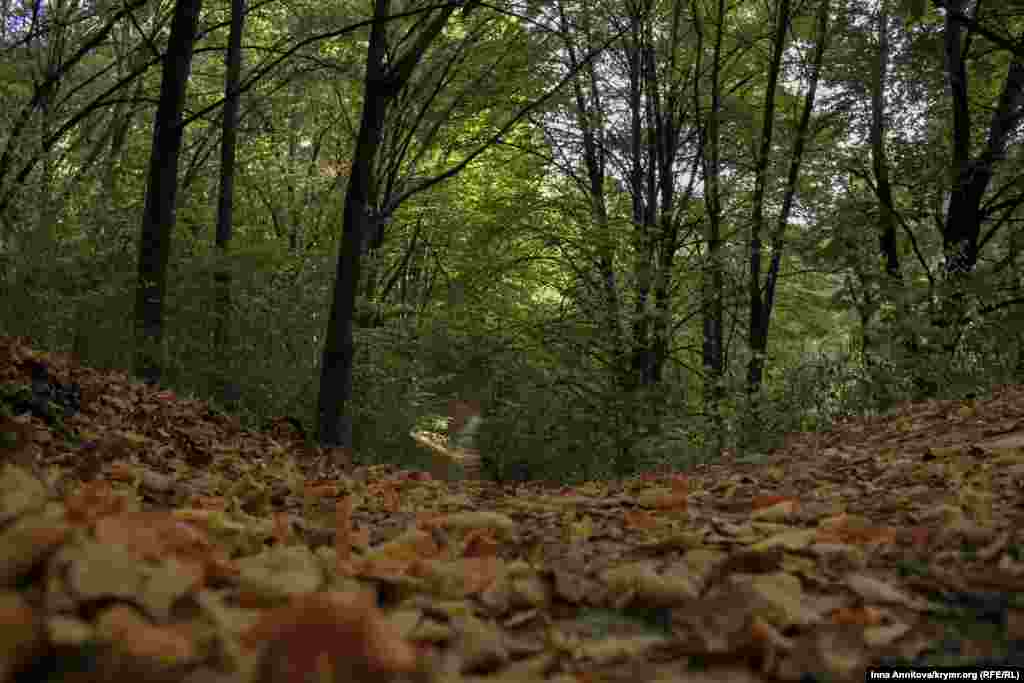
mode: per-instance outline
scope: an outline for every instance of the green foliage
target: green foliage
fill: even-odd
[[[432,380],[424,370],[422,362],[405,351],[412,342],[407,332],[396,326],[359,330],[360,350],[353,383],[355,426],[355,452],[365,462],[387,462],[411,465],[419,462],[421,454],[407,434],[417,426],[417,421],[435,406],[437,397]]]
[[[485,474],[500,481],[541,480],[566,483],[605,477],[611,475],[610,458],[613,445],[606,434],[596,430],[599,416],[569,410],[562,399],[566,397],[552,387],[521,387],[516,400],[503,400],[486,419],[478,439]]]
[[[764,452],[791,430],[823,428],[840,416],[884,411],[899,400],[976,392],[996,382],[1024,379],[1024,319],[1010,306],[982,313],[998,294],[1012,300],[1019,290],[1019,238],[1004,230],[986,233],[986,259],[965,289],[964,325],[942,325],[943,310],[941,221],[949,183],[951,117],[942,68],[941,16],[921,0],[900,0],[893,24],[886,140],[899,232],[900,281],[884,276],[878,257],[878,200],[868,144],[868,83],[877,44],[871,6],[851,5],[835,16],[825,96],[815,112],[776,294],[764,388],[752,397],[746,387],[747,235],[767,52],[754,49],[767,21],[762,6],[732,10],[725,20],[721,156],[729,175],[722,199],[726,365],[720,404],[705,404],[701,351],[706,208],[699,190],[687,205],[676,202],[679,236],[670,277],[666,371],[662,383],[638,390],[625,379],[635,318],[645,316],[637,286],[647,266],[636,266],[634,200],[626,188],[630,138],[619,113],[606,117],[598,134],[612,155],[602,186],[608,225],[599,227],[578,160],[579,130],[553,131],[545,122],[573,128],[573,90],[568,88],[456,177],[408,200],[396,212],[380,247],[366,258],[358,297],[353,401],[357,454],[366,461],[417,462],[408,431],[438,418],[451,398],[479,398],[486,418],[477,439],[488,472],[501,479],[568,480],[621,475],[657,466],[688,467],[725,445]],[[320,361],[341,232],[341,210],[360,107],[366,28],[336,40],[310,42],[244,94],[231,247],[226,263],[213,246],[218,175],[216,109],[188,124],[165,314],[165,382],[185,393],[211,397],[225,375],[238,380],[243,413],[253,418],[293,414],[314,425]],[[132,108],[159,95],[159,69],[152,68],[118,90],[106,91],[152,49],[131,24],[122,25],[61,80],[61,95],[16,131],[14,121],[33,96],[39,65],[71,55],[91,33],[75,20],[57,42],[27,43],[0,56],[0,135],[9,163],[0,173],[0,198],[11,197],[0,226],[0,328],[34,337],[47,349],[71,349],[97,367],[131,367],[138,244],[153,112]],[[384,149],[407,156],[381,156],[378,193],[398,193],[464,158],[517,108],[562,76],[560,46],[509,15],[491,16],[457,14],[386,122]],[[355,5],[270,5],[250,15],[246,43],[283,55],[299,40],[362,18]],[[981,147],[1011,55],[986,45],[969,56],[971,143]],[[698,56],[687,18],[678,45],[666,45],[671,4],[655,3],[651,26],[659,66],[671,64],[678,73],[707,74],[708,50]],[[197,53],[187,108],[199,112],[221,95],[223,26],[204,34]],[[779,90],[775,146],[788,150],[801,98],[796,61]],[[218,310],[211,302],[211,282],[221,266],[232,274],[229,347],[214,349]],[[614,4],[570,9],[594,41],[608,35],[622,9]],[[782,198],[783,161],[775,154],[769,166],[768,226]],[[1020,188],[1012,167],[995,169],[1000,206],[1011,207]],[[813,32],[812,13],[797,14],[792,25],[796,58]],[[617,309],[610,313],[597,263],[607,256],[612,263]],[[704,101],[679,124],[683,139],[704,128]],[[228,16],[225,4],[208,7],[210,27]],[[108,102],[135,103],[84,111],[103,93]],[[620,55],[608,52],[598,71],[617,69]],[[44,151],[44,136],[60,128],[63,136]],[[445,85],[431,107],[422,105],[435,85]],[[615,88],[606,88],[610,111],[620,106]],[[418,20],[410,17],[394,25],[396,37]],[[458,42],[469,34],[480,38],[470,50]],[[156,7],[140,23],[160,25]],[[1019,162],[1021,150],[1011,143],[1006,158]],[[703,81],[683,92],[711,92]],[[710,31],[718,18],[699,14]]]

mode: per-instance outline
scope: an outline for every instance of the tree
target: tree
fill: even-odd
[[[454,4],[443,7],[434,14],[425,16],[409,48],[392,62],[385,31],[385,20],[390,14],[390,0],[374,0],[374,18],[369,39],[362,114],[343,211],[343,239],[339,249],[338,266],[322,359],[319,400],[319,439],[323,444],[352,448],[352,414],[347,405],[352,395],[352,370],[355,354],[353,331],[356,292],[360,279],[361,260],[364,241],[379,220],[377,212],[377,178],[374,170],[388,108],[401,89],[406,86],[427,49],[443,28],[456,8]]]
[[[943,259],[934,277],[912,228],[900,218],[888,179],[880,129],[873,141],[876,192],[883,222],[880,236],[887,280],[900,286],[893,234],[896,224],[902,224],[931,286],[926,299],[930,321],[906,333],[906,348],[912,356],[929,349],[928,338],[942,338],[941,347],[948,355],[955,351],[967,323],[975,316],[971,311],[999,310],[1003,302],[974,304],[966,299],[966,290],[983,282],[976,272],[985,245],[991,245],[993,253],[1000,251],[996,237],[1010,224],[1011,216],[1024,202],[1024,194],[1016,188],[1019,177],[1007,159],[1016,142],[1015,133],[1024,117],[1024,66],[1019,49],[993,25],[1014,25],[1013,9],[954,0],[932,3],[942,13],[938,24],[948,109],[933,105],[932,129],[940,129],[949,151],[938,163],[944,165],[945,178],[941,180],[935,221]],[[926,14],[924,4],[902,3],[900,10],[925,30],[937,22]],[[873,107],[881,127],[884,82],[873,88]],[[887,47],[889,30],[879,26],[880,50]],[[977,114],[988,114],[987,125],[978,125]],[[938,118],[948,112],[948,126]],[[981,150],[974,149],[983,138]]]
[[[756,173],[750,243],[750,303],[749,348],[751,355],[748,365],[748,391],[752,394],[760,391],[768,343],[768,334],[774,299],[784,248],[785,235],[793,204],[814,108],[818,85],[829,37],[828,24],[830,8],[830,0],[821,0],[818,8],[814,51],[808,67],[807,86],[801,117],[796,127],[795,138],[782,205],[771,239],[771,261],[765,283],[761,284],[762,231],[765,220],[764,208],[774,124],[776,89],[782,63],[782,58],[791,19],[789,0],[780,0],[776,10],[776,29],[766,91],[760,151],[755,163]]]
[[[182,116],[202,0],[176,0],[167,50],[164,59],[160,98],[154,123],[152,149],[145,207],[139,244],[138,279],[136,291],[135,326],[136,331],[134,369],[136,375],[151,383],[159,382],[162,372],[163,308],[167,282],[167,269],[174,223],[178,165],[183,133]]]
[[[871,77],[871,110],[872,114],[870,135],[872,166],[879,211],[878,229],[879,251],[884,263],[885,273],[891,281],[898,282],[901,277],[896,235],[896,216],[886,148],[886,101],[887,77],[890,66],[889,34],[890,30],[890,16],[887,6],[887,0],[880,0],[877,16],[877,61]]]
[[[225,77],[225,103],[222,125],[221,173],[217,215],[216,244],[220,254],[219,264],[214,276],[214,309],[217,315],[214,340],[215,352],[220,358],[220,397],[226,406],[234,406],[238,400],[240,391],[231,371],[234,364],[230,355],[231,275],[228,259],[232,230],[236,148],[240,101],[239,89],[241,82],[241,48],[245,11],[245,0],[231,0],[231,26],[226,60],[227,66]]]
[[[33,117],[45,106],[53,106],[52,98],[63,82],[105,41],[122,19],[145,4],[145,0],[133,0],[103,18],[100,26],[92,31],[87,31],[75,46],[63,40],[44,52],[53,60],[46,62],[42,72],[30,85],[30,95],[20,109],[15,110],[15,98],[5,99],[11,119],[0,158],[0,218],[8,225],[14,225],[14,218],[7,214],[15,198],[34,169],[45,157],[58,141],[62,140],[69,130],[99,109],[108,91],[66,114],[61,121],[50,121],[48,131],[36,142],[31,139]],[[28,42],[46,37],[49,29],[45,23],[38,27],[33,23],[28,32]],[[148,67],[148,63],[140,66],[109,90],[116,90],[132,80]],[[33,7],[42,7],[42,3],[34,3]],[[33,17],[41,16],[36,12]]]
[[[385,223],[407,199],[459,174],[470,163],[505,137],[529,112],[545,103],[575,74],[575,70],[538,97],[528,99],[503,122],[484,133],[480,141],[458,161],[433,176],[420,176],[415,172],[427,153],[426,145],[437,139],[443,123],[468,96],[468,91],[454,95],[448,89],[452,72],[461,62],[459,58],[483,32],[468,30],[456,56],[442,54],[430,85],[413,82],[413,76],[459,5],[454,4],[417,11],[424,14],[392,51],[384,23],[390,15],[390,0],[376,0],[368,46],[362,113],[343,210],[343,236],[322,358],[318,407],[319,441],[325,445],[351,448],[353,440],[352,375],[356,347],[354,334],[355,302],[361,280],[362,257],[370,239],[382,240]],[[394,110],[396,118],[408,117],[405,130],[386,128],[387,117],[398,97],[416,94],[401,111]],[[386,134],[396,153],[384,164],[378,157]],[[466,86],[469,90],[479,89],[494,69],[492,64]],[[587,64],[614,36],[584,57],[582,63]],[[468,19],[475,7],[472,3],[461,7],[461,17]],[[427,115],[431,103],[442,105],[442,115]],[[415,153],[415,141],[423,145]],[[519,66],[530,71],[528,62]],[[418,129],[423,140],[415,140]]]
[[[972,35],[978,24],[969,20],[967,0],[951,0],[945,3],[944,42],[945,65],[953,111],[953,131],[950,175],[952,183],[943,231],[943,248],[946,259],[946,274],[952,279],[966,276],[974,269],[982,242],[981,227],[986,215],[981,204],[998,165],[1005,160],[1008,146],[1024,114],[1024,57],[1015,53],[1007,60],[1006,75],[991,116],[984,148],[977,156],[972,155],[971,144],[973,131],[971,122],[969,77],[966,63],[971,45]],[[991,238],[990,234],[985,236],[985,241]]]
[[[724,394],[725,363],[724,346],[724,277],[722,225],[721,153],[722,73],[724,66],[723,47],[727,14],[726,2],[719,0],[712,19],[716,28],[713,36],[712,61],[710,67],[710,100],[702,129],[703,180],[704,178],[706,267],[703,271],[701,293],[703,333],[702,357],[704,376],[704,404],[716,435],[714,449],[719,451],[724,444],[724,431],[721,419],[720,405]],[[694,0],[694,14],[697,19],[698,45],[703,45],[705,21]],[[702,61],[697,61],[698,69],[703,68]]]

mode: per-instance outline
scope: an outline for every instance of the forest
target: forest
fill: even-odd
[[[158,681],[170,683],[849,682],[959,671],[1018,679],[1024,672],[1024,258],[1024,3],[975,0],[0,0],[0,683]]]
[[[404,462],[419,449],[408,433],[437,425],[450,401],[472,401],[484,416],[476,440],[488,473],[499,478],[578,480],[703,461],[724,450],[762,453],[789,431],[818,429],[844,416],[878,414],[902,400],[970,396],[1023,376],[1020,249],[1024,10],[1011,3],[881,1],[571,0],[300,2],[105,2],[5,0],[0,17],[0,330],[216,404],[254,424],[287,414],[316,440],[371,462]]]

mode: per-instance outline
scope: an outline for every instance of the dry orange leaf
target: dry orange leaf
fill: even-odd
[[[125,513],[101,518],[94,524],[94,534],[98,542],[120,544],[145,559],[164,559],[173,557],[184,566],[193,568],[196,573],[197,587],[213,576],[232,575],[235,570],[224,550],[214,546],[205,533],[193,525],[178,518],[173,514],[153,511]]]
[[[895,542],[897,537],[895,530],[889,527],[848,527],[838,526],[833,528],[820,530],[817,536],[820,541],[827,542],[841,543],[853,545],[876,545],[891,544]]]
[[[861,606],[863,607],[840,608],[831,613],[831,619],[834,623],[842,625],[871,626],[877,626],[883,622],[883,615],[879,609],[869,606]]]
[[[752,506],[755,510],[772,506],[792,499],[788,497],[780,495],[764,495],[755,497],[752,501]]]
[[[458,560],[459,565],[465,579],[465,588],[467,596],[477,594],[487,589],[496,580],[499,573],[500,561],[496,556],[485,556],[483,557],[468,557]]]
[[[370,530],[367,526],[360,528],[356,528],[351,530],[351,545],[364,549],[368,547],[370,543]]]
[[[382,506],[385,511],[390,512],[395,512],[399,510],[400,504],[398,490],[393,482],[384,482],[372,488],[375,492],[380,494],[382,498]]]
[[[434,528],[442,527],[445,519],[447,515],[443,513],[432,512],[430,513],[417,513],[416,520],[416,525],[418,529],[427,530]]]
[[[206,511],[223,511],[227,509],[227,499],[223,496],[206,496],[198,495],[192,497],[189,503],[189,507]]]
[[[657,520],[651,515],[645,511],[641,510],[624,510],[624,517],[626,526],[636,529],[640,529],[644,530],[651,529],[657,526]]]
[[[258,622],[242,634],[242,642],[251,648],[266,643],[263,662],[275,672],[265,679],[299,683],[319,674],[329,674],[325,680],[372,681],[384,676],[412,672],[416,669],[417,651],[373,603],[373,596],[365,593],[326,592],[296,596],[289,606],[267,611]]]
[[[688,505],[688,495],[684,492],[675,492],[671,494],[659,497],[653,501],[653,507],[660,509],[685,509]]]
[[[290,515],[282,511],[275,511],[273,514],[273,535],[275,542],[281,545],[285,545],[292,539],[293,535],[290,520]]]
[[[108,469],[108,476],[115,481],[128,482],[132,481],[135,477],[137,473],[136,468],[126,462],[118,461],[111,464]]]
[[[131,655],[147,659],[179,661],[193,659],[197,655],[194,641],[185,634],[171,626],[160,626],[151,624],[141,617],[132,607],[117,605],[106,611],[100,618],[100,626],[107,634],[115,639],[119,648]]]
[[[123,496],[115,494],[108,481],[97,480],[83,484],[76,493],[67,497],[65,501],[65,516],[69,522],[77,524],[91,524],[102,517],[119,514],[125,510],[128,500]]]
[[[322,482],[307,482],[304,487],[304,495],[309,498],[333,498],[342,495],[343,491],[342,487],[338,483]]]
[[[463,554],[464,557],[491,557],[496,556],[499,544],[494,534],[493,530],[485,529],[476,529],[469,532],[466,539],[466,545]]]

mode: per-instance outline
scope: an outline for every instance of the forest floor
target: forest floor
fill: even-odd
[[[1024,387],[1008,386],[977,400],[905,404],[884,417],[850,420],[825,433],[790,435],[784,447],[754,462],[729,457],[693,469],[569,487],[435,479],[426,473],[387,466],[336,466],[281,422],[267,432],[252,432],[195,400],[78,365],[65,356],[32,350],[21,340],[0,337],[0,681],[281,681],[565,681],[574,683],[672,681],[861,681],[870,666],[1024,666]]]

